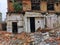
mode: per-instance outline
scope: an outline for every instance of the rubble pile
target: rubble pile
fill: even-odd
[[[38,32],[43,32],[43,33],[51,31],[51,29],[47,28],[41,29],[40,27],[35,31]]]
[[[50,37],[49,39],[45,40],[43,40],[47,43],[45,44],[54,45],[60,45],[60,38],[56,37],[58,38],[54,38]]]
[[[0,31],[0,45],[27,45],[32,41],[30,35],[28,33],[24,32],[23,32],[19,34],[13,34],[8,32],[2,31]]]
[[[50,36],[50,34],[48,32],[44,33],[39,32],[31,33],[22,32],[19,34],[13,34],[8,32],[2,31],[0,31],[0,45],[60,45],[60,36],[54,37],[55,36]]]
[[[23,45],[27,45],[32,41],[30,36],[31,35],[25,32],[21,32],[20,34],[16,34],[15,37],[20,40],[22,41]]]

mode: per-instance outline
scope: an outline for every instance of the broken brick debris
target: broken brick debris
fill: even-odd
[[[53,44],[57,43],[55,44],[60,45],[60,37],[59,36],[57,37],[49,37],[48,39],[44,39],[44,37],[41,32],[30,33],[22,32],[19,34],[13,34],[9,32],[1,31],[0,32],[0,45],[14,45],[12,44],[19,45],[31,45],[29,44],[35,45],[33,44],[38,45],[41,43],[42,44],[43,43],[47,43],[45,44],[49,43],[49,45]]]

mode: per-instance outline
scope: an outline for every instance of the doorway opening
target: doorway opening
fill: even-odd
[[[31,32],[35,32],[35,18],[34,17],[30,17],[30,28]]]
[[[12,32],[15,33],[13,34],[18,33],[17,22],[12,22]]]

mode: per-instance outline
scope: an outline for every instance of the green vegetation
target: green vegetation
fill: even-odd
[[[14,6],[15,13],[16,12],[18,12],[22,10],[22,4],[17,2],[16,3],[15,2],[13,6]]]
[[[12,0],[14,8],[15,13],[16,12],[20,12],[21,11],[23,7],[22,8],[22,3],[14,0]]]

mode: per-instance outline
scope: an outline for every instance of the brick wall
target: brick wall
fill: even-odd
[[[22,2],[23,6],[22,4],[23,8],[24,11],[31,10],[31,1],[29,0],[23,0]],[[41,1],[40,4],[40,11],[45,12],[47,11],[47,2],[45,1]],[[13,10],[14,12],[13,3],[8,0],[8,11],[12,12]],[[55,11],[54,9],[55,12],[60,12],[60,3],[58,3],[58,6],[55,2],[54,7]]]
[[[42,12],[46,12],[47,10],[47,2],[41,2],[40,4],[40,8]]]
[[[10,0],[8,2],[8,10],[9,12],[13,12],[14,10],[13,4],[14,3],[10,2]]]
[[[58,4],[56,4],[54,5],[55,9],[56,12],[60,12],[60,3]]]
[[[24,0],[22,1],[23,5],[23,9],[24,11],[29,10],[31,10],[31,4],[30,0],[26,0],[28,1]]]

